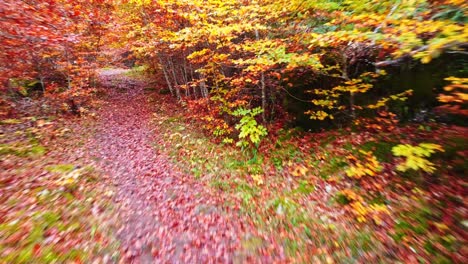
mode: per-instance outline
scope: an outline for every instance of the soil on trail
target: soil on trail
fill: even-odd
[[[99,112],[95,136],[88,142],[87,147],[97,166],[107,174],[115,190],[114,200],[118,231],[116,235],[120,241],[123,251],[122,259],[126,262],[143,263],[167,262],[188,263],[233,262],[245,227],[235,213],[222,206],[222,199],[211,194],[206,186],[196,180],[190,175],[186,175],[177,170],[165,154],[156,152],[154,145],[158,141],[157,130],[151,123],[153,106],[148,99],[148,94],[144,92],[145,85],[144,81],[126,77],[123,70],[108,70],[101,73],[102,84],[108,89],[108,98]]]

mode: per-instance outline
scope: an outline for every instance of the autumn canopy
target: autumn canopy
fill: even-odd
[[[462,0],[0,0],[0,262],[10,263],[103,263],[140,261],[198,263],[238,262],[287,263],[467,263],[466,232],[468,215],[466,205],[468,66],[468,3]],[[114,223],[99,228],[79,221],[106,214],[103,207],[115,208]],[[117,238],[111,236],[113,228],[120,230]],[[139,227],[154,229],[136,232]]]

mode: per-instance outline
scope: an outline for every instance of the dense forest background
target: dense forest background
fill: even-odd
[[[450,82],[444,78],[466,76],[466,49],[465,7],[463,1],[323,1],[227,1],[84,1],[69,2],[47,1],[41,3],[6,1],[2,8],[2,76],[3,90],[24,93],[33,88],[46,93],[78,100],[92,90],[94,71],[112,61],[141,65],[165,83],[166,88],[178,101],[189,100],[189,107],[197,108],[198,118],[206,123],[207,130],[222,139],[234,135],[233,125],[237,118],[231,114],[238,108],[261,108],[261,122],[266,123],[295,119],[302,126],[316,130],[323,127],[348,125],[362,115],[369,117],[383,110],[393,111],[401,119],[410,119],[439,105],[436,98]]]

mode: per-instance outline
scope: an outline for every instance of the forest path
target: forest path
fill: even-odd
[[[114,206],[117,229],[117,236],[123,249],[122,260],[126,263],[168,263],[230,263],[234,261],[244,227],[235,213],[226,208],[222,208],[223,201],[218,197],[211,195],[203,184],[178,170],[164,153],[157,153],[154,147],[155,142],[158,142],[157,129],[151,122],[152,116],[157,114],[152,111],[153,107],[145,90],[146,85],[144,81],[129,77],[124,70],[102,70],[101,75],[101,82],[108,91],[108,98],[99,112],[95,135],[87,144],[90,155],[96,161],[96,165],[107,174],[110,182],[115,187]]]

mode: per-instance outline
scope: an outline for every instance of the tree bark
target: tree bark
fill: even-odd
[[[345,53],[347,52],[344,49],[342,52],[342,64],[343,62],[342,71],[342,78],[347,81],[349,80],[348,69],[348,59]],[[350,106],[350,114],[352,119],[354,120],[356,116],[355,113],[355,106],[354,108],[355,102],[355,96],[353,92],[350,92],[349,104]]]
[[[170,81],[166,68],[160,56],[158,56],[159,60],[160,63],[162,68],[165,79],[169,89],[172,96],[174,96],[174,93],[171,82]]]
[[[263,109],[262,116],[262,120],[265,124],[266,122],[266,112],[267,102],[266,95],[265,76],[264,71],[262,71],[261,74],[260,82],[261,86],[261,91],[262,109]],[[259,33],[257,29],[255,30],[256,40],[259,41]]]
[[[207,98],[208,98],[208,90],[206,86],[205,80],[205,76],[202,72],[201,75],[200,89],[202,96],[202,97]]]
[[[172,61],[173,60],[170,60],[171,68],[171,70],[173,77],[175,85],[175,89],[177,100],[181,100],[180,88],[178,83],[177,78],[175,71],[175,67]]]

